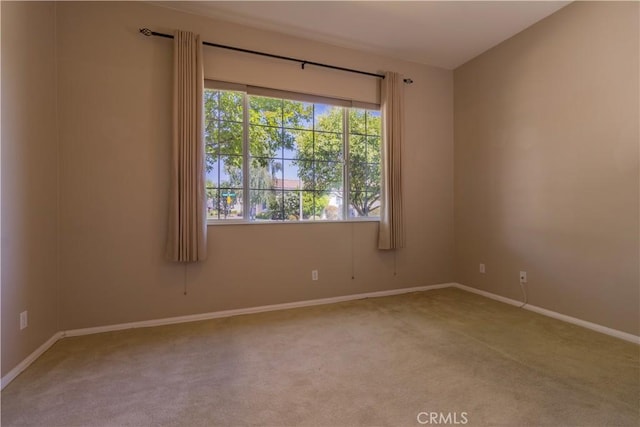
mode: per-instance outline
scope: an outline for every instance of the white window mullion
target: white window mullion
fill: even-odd
[[[343,220],[349,219],[349,190],[350,186],[349,177],[349,109],[344,107],[343,112],[343,150],[344,154],[343,175]]]
[[[249,151],[249,103],[247,94],[243,92],[243,219],[246,221],[250,221],[250,213],[251,209],[250,202],[250,182]]]

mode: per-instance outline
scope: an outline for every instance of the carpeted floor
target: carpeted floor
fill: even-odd
[[[639,346],[456,289],[446,289],[161,327],[121,331],[61,340],[2,391],[2,426],[230,426],[253,425],[287,426],[302,425],[325,426],[418,426],[418,414],[422,420],[474,425],[517,426],[639,426],[640,368]]]

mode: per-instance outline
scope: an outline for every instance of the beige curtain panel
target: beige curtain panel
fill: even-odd
[[[177,30],[174,34],[174,84],[173,107],[173,126],[171,172],[169,229],[166,255],[169,260],[177,262],[195,262],[206,258],[206,205],[205,182],[205,153],[203,135],[204,124],[203,103],[203,91],[204,81],[203,74],[202,45],[199,34]]]
[[[401,168],[403,128],[403,80],[398,73],[387,72],[381,83],[381,97],[383,149],[382,161],[383,183],[381,194],[381,203],[378,248],[386,250],[395,249],[404,247],[404,236],[402,190]]]

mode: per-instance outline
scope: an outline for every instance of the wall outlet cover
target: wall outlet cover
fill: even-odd
[[[527,283],[527,272],[525,271],[520,271],[520,283]]]
[[[24,311],[20,313],[19,321],[20,319],[20,330],[25,329],[28,325],[28,312],[26,311]]]

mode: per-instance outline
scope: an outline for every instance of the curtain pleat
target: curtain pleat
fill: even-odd
[[[387,72],[381,84],[382,136],[382,158],[383,184],[381,194],[381,203],[378,248],[386,250],[404,247],[404,234],[401,168],[403,128],[403,88],[403,80],[398,73]]]
[[[169,260],[177,262],[195,262],[206,258],[206,230],[205,155],[203,135],[204,124],[203,105],[203,88],[204,84],[202,54],[202,45],[199,34],[177,30],[174,34],[174,82],[173,123],[169,223],[166,255]]]

